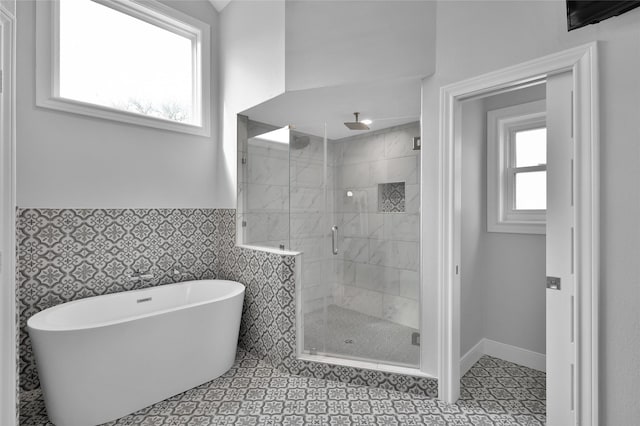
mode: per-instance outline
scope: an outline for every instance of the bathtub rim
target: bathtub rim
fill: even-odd
[[[246,289],[245,285],[237,281],[221,279],[204,279],[202,280],[192,280],[160,285],[152,286],[140,289],[130,290],[88,297],[66,302],[47,308],[32,315],[27,321],[27,328],[29,332],[33,331],[52,332],[67,332],[96,329],[115,325],[146,318],[198,307],[217,302],[221,302],[244,294]],[[57,325],[53,326],[47,321],[42,318],[44,313],[51,314],[58,310],[63,309],[71,305],[84,302],[91,299],[98,298],[110,298],[120,296],[123,294],[135,294],[147,292],[160,288],[177,287],[184,284],[193,283],[202,283],[205,282],[224,282],[233,284],[234,288],[220,297],[205,300],[198,302],[180,305],[175,307],[145,313],[87,325],[69,325],[61,326]]]

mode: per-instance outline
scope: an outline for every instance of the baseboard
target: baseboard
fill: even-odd
[[[537,370],[542,371],[546,371],[546,355],[492,340],[483,338],[461,358],[460,365],[460,375],[463,376],[483,355],[487,355]]]
[[[482,339],[474,346],[461,358],[460,365],[460,377],[464,376],[469,369],[484,355],[484,343],[486,339]]]
[[[510,345],[488,339],[484,339],[484,348],[485,354],[537,370],[542,371],[546,371],[546,355]]]

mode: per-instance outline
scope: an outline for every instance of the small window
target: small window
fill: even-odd
[[[488,171],[487,194],[488,232],[532,233],[544,234],[546,226],[546,161],[547,146],[545,101],[539,101],[488,112],[487,142],[488,146]]]
[[[546,127],[527,128],[514,131],[510,138],[511,146],[513,153],[512,162],[509,167],[510,179],[513,185],[513,208],[516,212],[521,211],[546,211]]]
[[[56,0],[52,2],[38,2],[38,21],[39,41],[49,32],[51,43],[38,43],[39,74],[38,79],[38,105],[60,110],[166,129],[204,135],[209,135],[209,26],[159,3],[116,0]]]

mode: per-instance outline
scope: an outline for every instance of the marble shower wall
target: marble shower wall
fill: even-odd
[[[420,135],[420,123],[416,122],[334,141],[336,181],[335,198],[336,209],[335,218],[339,227],[341,255],[337,263],[339,285],[334,291],[334,302],[343,307],[418,329],[419,313],[419,213],[420,151],[413,151],[413,137]]]
[[[22,390],[32,390],[40,387],[29,337],[26,330],[26,321],[32,315],[49,307],[77,299],[193,279],[215,278],[216,250],[216,229],[215,210],[211,209],[19,209],[17,216],[17,296],[20,330],[19,334],[20,384]],[[140,282],[131,282],[126,276],[136,271],[153,273],[154,278]],[[177,277],[171,272],[176,268],[187,275]]]

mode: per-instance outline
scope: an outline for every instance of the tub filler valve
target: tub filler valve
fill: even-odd
[[[180,278],[184,276],[188,275],[188,273],[181,270],[182,269],[175,267],[177,268],[174,268],[172,273],[175,278]]]
[[[140,271],[134,269],[133,273],[129,275],[128,276],[129,281],[132,282],[139,282],[137,281],[143,282],[150,279],[154,278],[154,275],[151,273],[143,274],[139,272]]]

